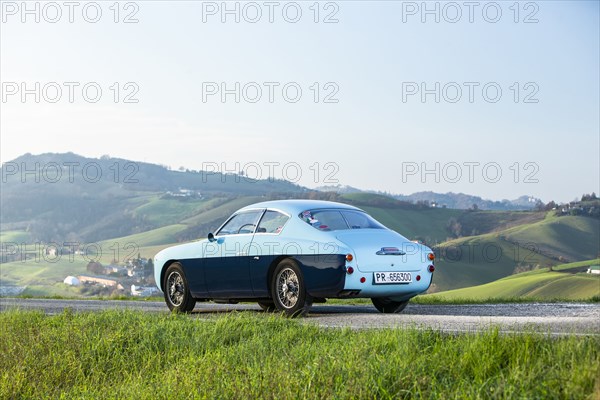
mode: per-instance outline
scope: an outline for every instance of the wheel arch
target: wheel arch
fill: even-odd
[[[293,256],[287,255],[280,255],[273,260],[269,266],[269,268],[267,274],[267,282],[266,282],[268,290],[269,296],[271,296],[272,295],[271,290],[271,284],[273,276],[275,269],[279,263],[285,259],[291,259],[298,264],[300,264]]]
[[[180,261],[176,259],[172,259],[167,261],[163,264],[163,265],[160,276],[160,281],[157,285],[164,293],[164,289],[163,284],[166,271],[169,267],[171,264],[175,263]]]

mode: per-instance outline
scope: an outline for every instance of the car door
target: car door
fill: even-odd
[[[258,209],[237,213],[229,219],[215,235],[215,240],[204,243],[203,256],[205,278],[207,289],[212,298],[235,298],[252,297],[253,293],[249,269],[249,250],[257,224],[264,210]]]
[[[259,223],[249,250],[249,266],[254,296],[259,297],[267,297],[269,294],[268,270],[273,260],[280,255],[281,255],[286,243],[281,241],[280,233],[282,232],[290,216],[279,211],[275,210],[266,210]]]

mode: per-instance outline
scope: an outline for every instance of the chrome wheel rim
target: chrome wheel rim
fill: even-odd
[[[277,294],[279,302],[284,308],[288,309],[293,308],[297,304],[299,295],[299,280],[297,274],[290,268],[285,268],[277,275]]]
[[[170,302],[173,306],[178,307],[183,303],[185,291],[185,284],[183,278],[179,272],[175,271],[170,273],[167,279],[167,291],[168,297]]]

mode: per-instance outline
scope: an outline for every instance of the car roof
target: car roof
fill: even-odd
[[[299,213],[308,210],[332,208],[363,211],[360,209],[350,205],[336,202],[319,200],[297,199],[291,199],[289,200],[278,200],[261,202],[249,205],[239,210],[242,211],[259,208],[267,208],[276,209],[293,214]]]

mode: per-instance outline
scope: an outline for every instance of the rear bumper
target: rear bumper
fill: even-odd
[[[415,271],[411,271],[412,277],[412,282],[408,283],[388,284],[374,284],[374,272],[367,272],[355,271],[351,274],[346,276],[344,291],[359,291],[358,295],[352,297],[385,297],[408,298],[413,297],[428,290],[432,282],[433,274],[425,268]],[[361,278],[364,278],[364,282],[361,282]],[[417,276],[421,278],[418,281]]]

